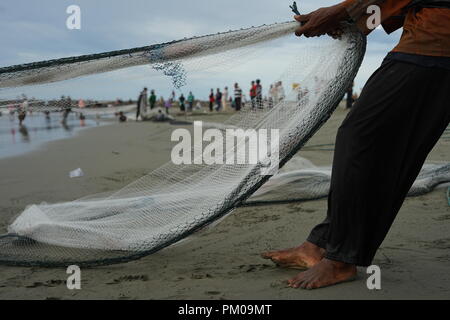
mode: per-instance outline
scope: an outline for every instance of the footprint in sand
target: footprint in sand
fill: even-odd
[[[432,218],[437,221],[441,221],[450,220],[450,214],[446,215],[442,215],[436,218]]]
[[[430,248],[443,249],[450,249],[450,238],[446,238],[444,239],[440,239],[433,241],[429,242],[426,246]]]
[[[111,282],[105,284],[111,285],[114,284],[118,284],[123,282],[142,281],[147,281],[149,280],[147,275],[126,275],[128,276],[123,276],[115,279]]]
[[[193,274],[191,275],[191,279],[195,279],[197,280],[207,278],[212,278],[212,276],[210,274],[206,273],[207,274],[198,273],[197,274]]]
[[[237,267],[242,271],[247,272],[251,272],[260,271],[269,268],[273,267],[267,264],[252,264],[250,265],[241,265]]]
[[[66,281],[64,280],[48,280],[50,281],[42,282],[34,282],[33,284],[26,286],[26,288],[30,288],[47,287],[54,287],[62,285],[66,285]]]

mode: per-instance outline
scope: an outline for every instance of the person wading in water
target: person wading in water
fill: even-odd
[[[293,249],[264,253],[263,257],[271,260],[281,267],[308,268],[288,282],[291,287],[310,289],[324,287],[353,279],[356,275],[358,266],[371,266],[374,255],[386,236],[408,192],[419,173],[428,155],[450,122],[450,1],[368,0],[348,0],[334,6],[323,8],[306,15],[298,15],[294,18],[303,24],[295,31],[297,36],[315,37],[327,34],[337,38],[342,34],[341,22],[353,20],[362,32],[369,34],[367,7],[371,5],[378,5],[381,10],[381,21],[385,30],[389,33],[403,26],[403,32],[400,42],[387,56],[381,66],[367,82],[361,94],[338,131],[337,136],[327,214],[326,219],[312,230],[306,242]]]

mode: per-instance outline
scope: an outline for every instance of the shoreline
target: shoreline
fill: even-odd
[[[46,149],[47,148],[46,144],[51,144],[54,142],[58,142],[60,141],[73,139],[87,130],[96,128],[100,126],[111,125],[103,121],[103,123],[96,126],[88,127],[77,130],[76,130],[72,136],[59,137],[51,140],[49,141],[40,141],[35,143],[27,150],[20,151],[15,154],[3,156],[0,157],[0,161],[3,160],[14,158],[18,157],[19,158],[33,152],[38,152],[42,149]]]

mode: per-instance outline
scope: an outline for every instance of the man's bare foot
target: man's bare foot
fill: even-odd
[[[262,254],[262,257],[266,259],[270,259],[279,266],[289,268],[297,268],[304,269],[312,267],[322,260],[325,254],[325,250],[309,242],[306,242],[298,247],[290,249],[278,251],[267,252]]]
[[[357,273],[357,266],[331,260],[324,258],[320,262],[310,269],[301,273],[292,279],[288,281],[289,286],[293,288],[314,289],[320,288],[337,284],[343,282],[354,280]]]

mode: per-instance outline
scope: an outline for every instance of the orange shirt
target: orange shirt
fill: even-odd
[[[342,3],[346,8],[349,14],[357,24],[358,28],[366,34],[373,32],[367,26],[367,20],[370,16],[367,12],[367,7],[374,4],[380,6],[381,10],[381,21],[385,30],[389,33],[397,29],[403,25],[403,33],[399,44],[394,48],[393,52],[399,52],[420,55],[431,56],[450,57],[450,9],[442,8],[423,8],[417,12],[413,9],[409,9],[406,13],[404,8],[412,1],[410,0],[347,0]]]

